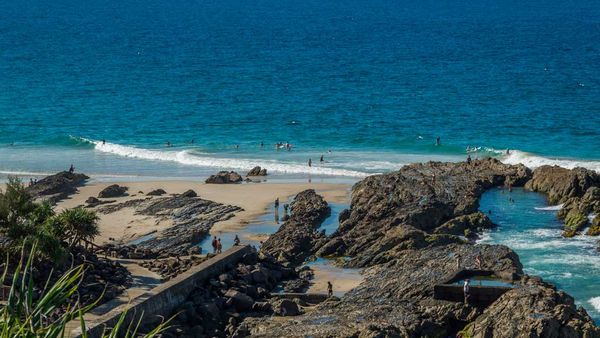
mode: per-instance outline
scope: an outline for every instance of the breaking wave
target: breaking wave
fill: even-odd
[[[185,165],[223,169],[228,169],[247,170],[257,165],[263,167],[268,168],[269,171],[283,173],[354,177],[365,177],[372,174],[369,173],[346,169],[318,166],[308,167],[304,164],[284,163],[275,160],[255,159],[227,158],[221,158],[205,156],[200,156],[187,150],[160,150],[146,149],[106,142],[97,141],[81,138],[81,139],[94,145],[95,150],[120,156],[132,158],[149,160],[173,162]]]
[[[522,164],[530,168],[536,168],[545,165],[554,165],[570,169],[577,167],[581,167],[600,172],[600,161],[589,161],[566,159],[554,159],[540,156],[517,150],[511,150],[510,153],[499,158],[503,163],[510,164]]]

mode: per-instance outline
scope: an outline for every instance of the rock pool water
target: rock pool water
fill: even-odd
[[[563,238],[561,234],[562,222],[556,218],[557,208],[548,205],[544,195],[515,188],[512,192],[497,188],[484,193],[480,202],[480,210],[486,213],[490,211],[489,217],[498,227],[484,234],[479,243],[505,244],[513,249],[519,256],[526,273],[541,276],[544,280],[554,284],[574,297],[578,305],[582,305],[597,323],[600,323],[600,253],[596,250],[598,238],[581,235],[571,238]]]
[[[242,244],[249,244],[258,248],[260,245],[260,241],[264,241],[271,234],[277,231],[279,227],[283,222],[275,216],[274,210],[274,206],[270,205],[266,212],[259,218],[238,230],[232,231],[228,230],[212,234],[206,238],[199,244],[202,249],[202,253],[212,252],[211,240],[213,235],[221,239],[224,251],[232,246],[234,242],[235,235],[238,235]],[[363,278],[360,273],[360,269],[355,269],[341,268],[334,265],[332,260],[320,258],[305,263],[314,271],[314,277],[311,282],[308,292],[324,293],[327,292],[327,281],[332,281],[333,287],[334,295],[339,297],[359,284]],[[331,214],[324,220],[319,229],[325,231],[326,235],[330,235],[337,229],[339,224],[338,219],[340,212],[349,207],[344,203],[329,203],[331,210]],[[279,217],[283,217],[283,207],[280,205]]]

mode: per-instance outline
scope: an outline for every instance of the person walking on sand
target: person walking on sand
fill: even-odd
[[[238,236],[239,235],[235,235],[234,242],[234,246],[239,246],[240,244],[240,240]]]
[[[312,167],[312,160],[310,157],[308,161],[308,166],[311,167]]]
[[[218,243],[217,238],[218,237],[214,236],[212,241],[213,253],[217,253],[218,247]]]
[[[332,297],[333,295],[333,289],[332,284],[329,280],[327,283],[327,285],[328,297]]]
[[[463,287],[464,299],[464,303],[467,304],[468,304],[470,296],[470,281],[469,279],[465,279]]]
[[[222,245],[221,240],[219,237],[217,244],[217,253],[222,253]]]

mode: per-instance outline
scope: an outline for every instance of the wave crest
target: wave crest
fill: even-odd
[[[95,150],[120,156],[141,159],[149,160],[173,162],[185,165],[223,169],[228,169],[247,170],[257,165],[266,168],[272,172],[299,174],[308,174],[332,176],[363,177],[370,175],[369,173],[345,169],[316,166],[310,167],[303,165],[291,163],[284,163],[273,160],[256,159],[222,158],[204,156],[200,156],[196,153],[192,153],[188,150],[174,151],[145,149],[106,142],[97,141],[80,138],[95,145]]]

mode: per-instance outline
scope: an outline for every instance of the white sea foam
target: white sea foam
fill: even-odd
[[[257,159],[225,158],[202,156],[197,153],[192,153],[187,150],[156,150],[140,148],[112,143],[90,140],[82,138],[82,139],[95,145],[95,149],[101,152],[113,154],[126,157],[149,160],[174,162],[186,165],[202,167],[225,169],[242,169],[246,170],[257,165],[266,168],[270,171],[284,173],[321,175],[355,177],[364,177],[369,175],[369,173],[346,169],[320,166],[307,167],[307,165],[294,163],[285,163],[273,160]]]
[[[592,223],[594,220],[596,216],[595,214],[591,213],[587,215],[587,217],[590,223]]]
[[[590,298],[588,302],[593,306],[596,311],[600,312],[600,296],[596,297]]]
[[[564,205],[564,203],[562,204],[552,206],[542,207],[535,207],[534,209],[538,210],[551,211],[556,211],[561,210]]]
[[[511,150],[509,155],[505,155],[500,158],[503,163],[512,164],[523,164],[530,168],[536,168],[545,165],[555,165],[569,169],[572,169],[576,167],[581,167],[600,172],[600,161],[587,161],[564,159],[554,159],[540,156],[517,150]]]

